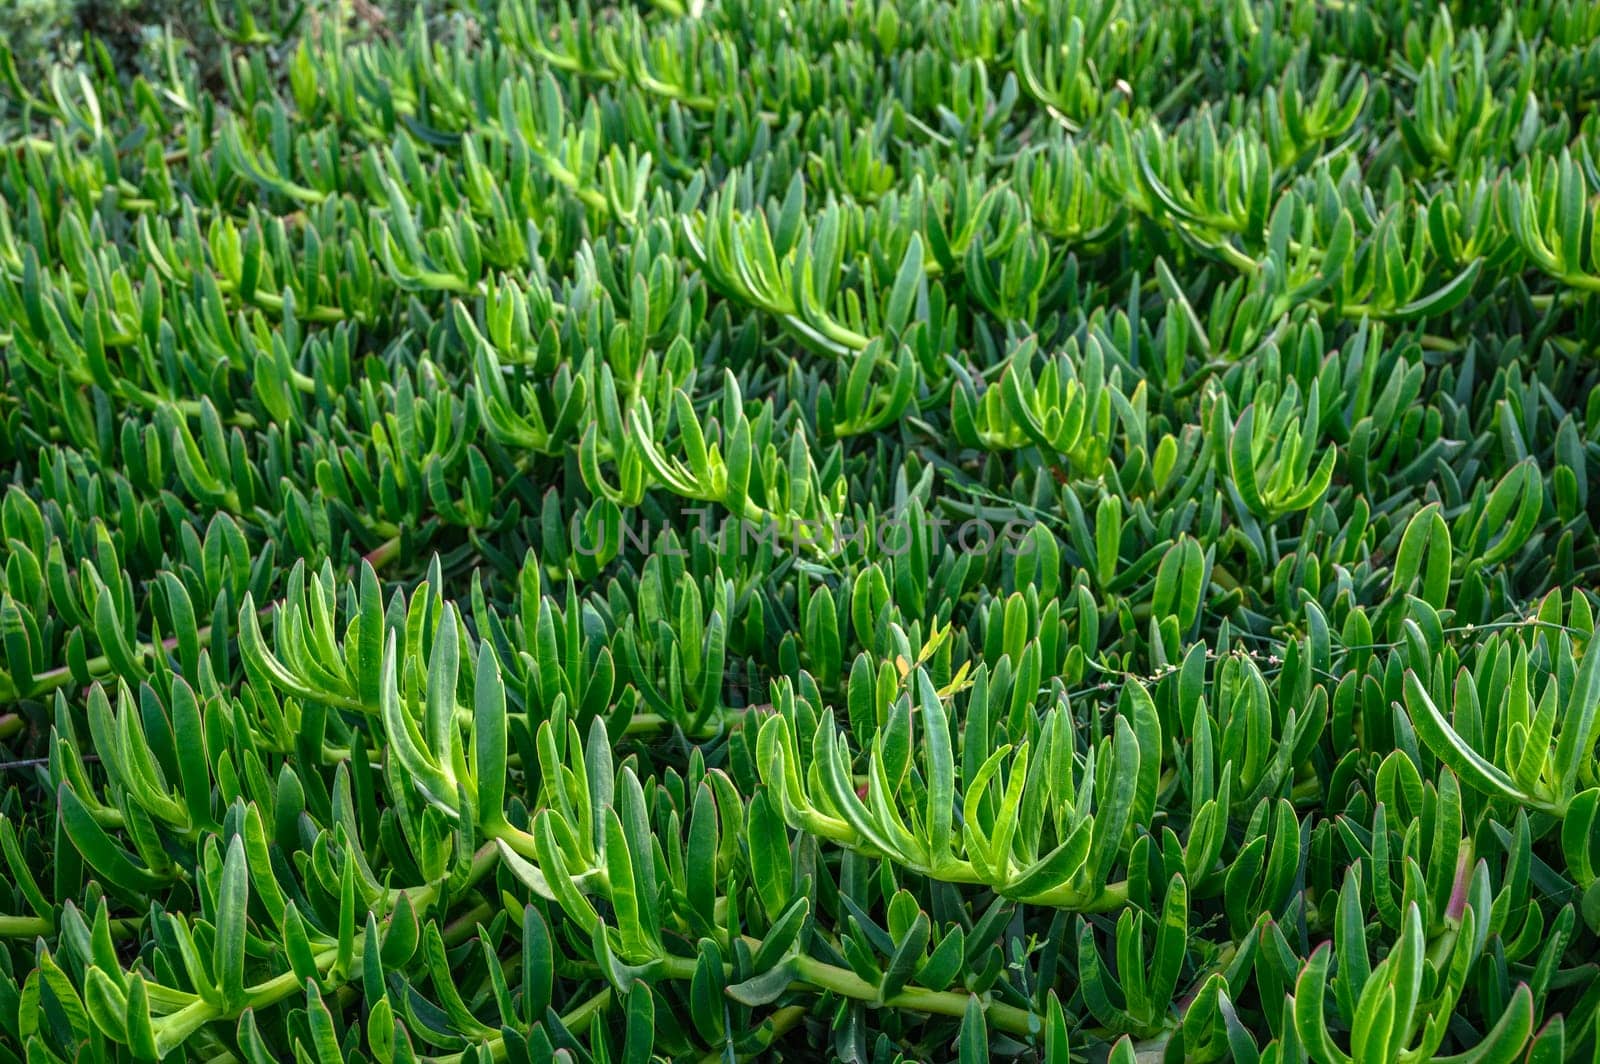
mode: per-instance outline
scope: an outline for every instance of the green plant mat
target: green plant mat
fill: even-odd
[[[1583,0],[1224,0],[688,0],[423,4],[413,17],[359,3],[213,2],[147,31],[135,66],[93,36],[67,58],[0,61],[0,1064],[174,1060],[234,1064],[736,1061],[1491,1062],[1600,1061],[1600,537],[1600,7]]]

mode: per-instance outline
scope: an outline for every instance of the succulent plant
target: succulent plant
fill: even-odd
[[[983,0],[455,0],[402,12],[334,1],[213,0],[203,37],[167,24],[136,64],[91,34],[79,52],[0,54],[0,969],[0,1062],[948,1061],[1542,1062],[1600,1060],[1600,480],[1600,14],[1591,2]]]

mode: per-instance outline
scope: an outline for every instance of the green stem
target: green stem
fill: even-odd
[[[818,989],[879,1006],[958,1018],[964,1016],[972,995],[963,991],[936,991],[912,986],[882,1001],[877,988],[850,971],[802,956],[793,960],[795,976],[789,990]],[[979,997],[979,1003],[992,1027],[1021,1037],[1036,1037],[1042,1025],[1039,1017],[1024,1009]],[[576,1032],[584,1029],[612,1002],[612,990],[605,989],[561,1016],[563,1025]],[[681,981],[692,980],[699,963],[688,958],[669,955],[660,958],[656,970],[660,976]],[[800,1022],[809,1010],[806,1006],[794,1005],[778,1010],[770,1020],[768,1045]],[[424,1058],[425,1064],[463,1064],[474,1056],[470,1050],[453,1055]],[[496,1062],[507,1058],[504,1034],[483,1042]],[[743,940],[753,953],[760,950],[761,941],[745,935]],[[718,1055],[710,1055],[705,1061],[723,1059]],[[724,965],[725,973],[732,975],[731,965]]]
[[[318,324],[335,324],[350,320],[365,324],[366,318],[358,312],[353,316],[336,307],[320,305],[310,305],[295,308],[295,317],[302,322]],[[252,292],[248,299],[238,299],[239,304],[255,307],[273,314],[282,315],[285,304],[283,296],[263,291]],[[238,295],[236,282],[219,276],[215,278],[219,291],[227,295]]]
[[[751,711],[762,707],[749,706],[737,709],[725,708],[713,714],[713,720],[697,728],[685,730],[684,735],[691,740],[707,740],[715,738],[727,731],[730,726],[739,723]],[[623,731],[625,735],[652,735],[669,730],[678,724],[674,719],[655,713],[634,713]]]
[[[1555,276],[1558,281],[1571,288],[1587,292],[1600,292],[1600,276],[1578,273],[1562,273]]]
[[[452,947],[461,943],[472,937],[477,931],[480,925],[491,918],[499,908],[486,901],[480,901],[478,905],[451,920],[441,931],[441,936],[445,944]]]
[[[797,980],[792,986],[810,985],[857,1000],[878,1001],[878,989],[850,970],[836,967],[802,955],[795,960]],[[972,994],[960,991],[934,991],[923,988],[909,987],[882,1002],[885,1007],[907,1009],[918,1012],[959,1018],[965,1015]],[[1041,1027],[1040,1019],[1027,1010],[993,1001],[985,1002],[980,996],[979,1003],[990,1025],[999,1030],[1026,1037],[1033,1037]]]
[[[0,939],[25,939],[51,936],[57,931],[54,921],[39,917],[9,916],[0,916]],[[143,922],[139,919],[114,919],[108,922],[113,939],[124,940],[134,938]]]
[[[758,1036],[762,1046],[761,1050],[739,1056],[739,1061],[753,1061],[761,1058],[765,1051],[802,1021],[809,1011],[805,1006],[793,1005],[778,1010],[764,1022],[763,1027]],[[713,1052],[705,1055],[700,1064],[719,1064],[724,1058],[721,1053]]]
[[[1128,902],[1128,888],[1126,882],[1106,884],[1096,895],[1086,895],[1076,887],[1066,886],[1020,899],[1027,904],[1068,910],[1079,913],[1101,913],[1114,911],[1125,907]]]
[[[919,987],[908,987],[886,999],[880,999],[879,988],[852,972],[803,955],[792,959],[795,978],[790,985],[791,990],[814,988],[889,1008],[900,1008],[931,1015],[963,1017],[973,995],[964,991],[935,991]],[[978,1000],[990,1024],[997,1029],[1025,1037],[1034,1037],[1041,1028],[1041,1020],[1030,1011],[977,996]],[[667,956],[662,958],[662,973],[676,979],[692,979],[698,966],[697,961],[681,957]],[[749,936],[742,938],[753,954],[761,949],[762,941]]]

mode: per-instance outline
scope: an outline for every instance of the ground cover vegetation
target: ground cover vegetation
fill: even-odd
[[[1223,0],[658,0],[648,5],[509,0],[386,13],[366,4],[217,1],[143,33],[136,63],[91,34],[63,58],[0,56],[0,1062],[942,1061],[1547,1062],[1600,1058],[1600,641],[1593,638],[1600,572],[1600,8],[1583,0]]]

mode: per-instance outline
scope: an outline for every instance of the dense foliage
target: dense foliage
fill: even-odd
[[[169,35],[137,75],[98,45],[36,77],[7,57],[0,141],[0,1061],[405,1062],[735,1060],[1508,1062],[1600,1059],[1600,598],[1600,8],[1586,0],[1225,0],[657,0],[653,7],[517,0],[384,21],[370,4],[214,4],[219,52],[199,55]]]

